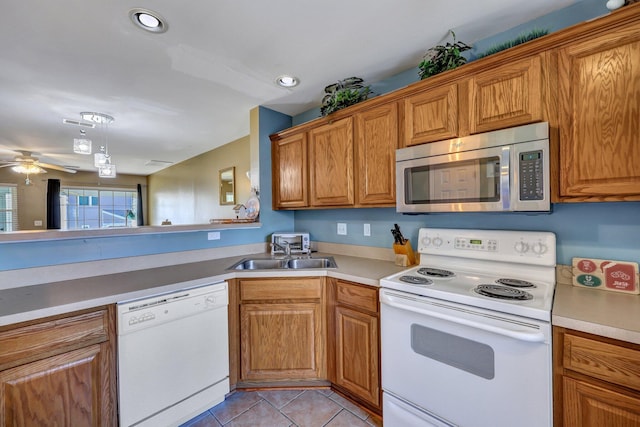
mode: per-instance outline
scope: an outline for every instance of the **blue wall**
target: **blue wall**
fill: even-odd
[[[450,213],[419,215],[404,215],[396,213],[394,208],[360,209],[343,209],[312,211],[297,211],[295,218],[295,230],[310,232],[310,240],[327,242],[379,247],[391,247],[393,240],[390,230],[396,222],[405,236],[410,239],[415,250],[419,227],[440,228],[485,229],[548,231],[556,233],[557,245],[557,262],[561,264],[571,264],[571,257],[591,257],[640,262],[640,202],[620,202],[618,203],[603,203],[555,204],[551,214],[481,213]],[[337,222],[347,223],[347,236],[337,235]],[[363,236],[363,226],[366,222],[371,225],[371,237]]]

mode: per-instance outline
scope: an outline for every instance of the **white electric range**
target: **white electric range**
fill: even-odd
[[[551,311],[555,287],[555,234],[547,232],[488,230],[436,229],[423,228],[419,231],[418,248],[421,264],[380,280],[383,408],[385,426],[478,426],[509,427],[514,425],[536,427],[552,425],[551,348]]]

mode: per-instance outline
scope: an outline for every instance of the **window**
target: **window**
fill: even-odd
[[[18,231],[19,229],[18,223],[17,200],[17,186],[13,184],[0,184],[0,232],[13,231]]]
[[[61,188],[62,229],[88,229],[122,227],[132,227],[137,225],[137,192],[126,190],[108,190],[89,188]]]

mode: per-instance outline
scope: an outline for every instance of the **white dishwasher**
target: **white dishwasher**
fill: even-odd
[[[229,391],[228,334],[228,283],[221,282],[176,291],[142,299],[124,301],[117,304],[119,420],[121,426],[177,426],[221,402]]]

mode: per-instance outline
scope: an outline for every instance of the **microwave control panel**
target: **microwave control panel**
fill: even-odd
[[[523,152],[519,154],[519,190],[520,200],[543,200],[544,196],[543,155],[543,150],[534,150],[536,151]]]

